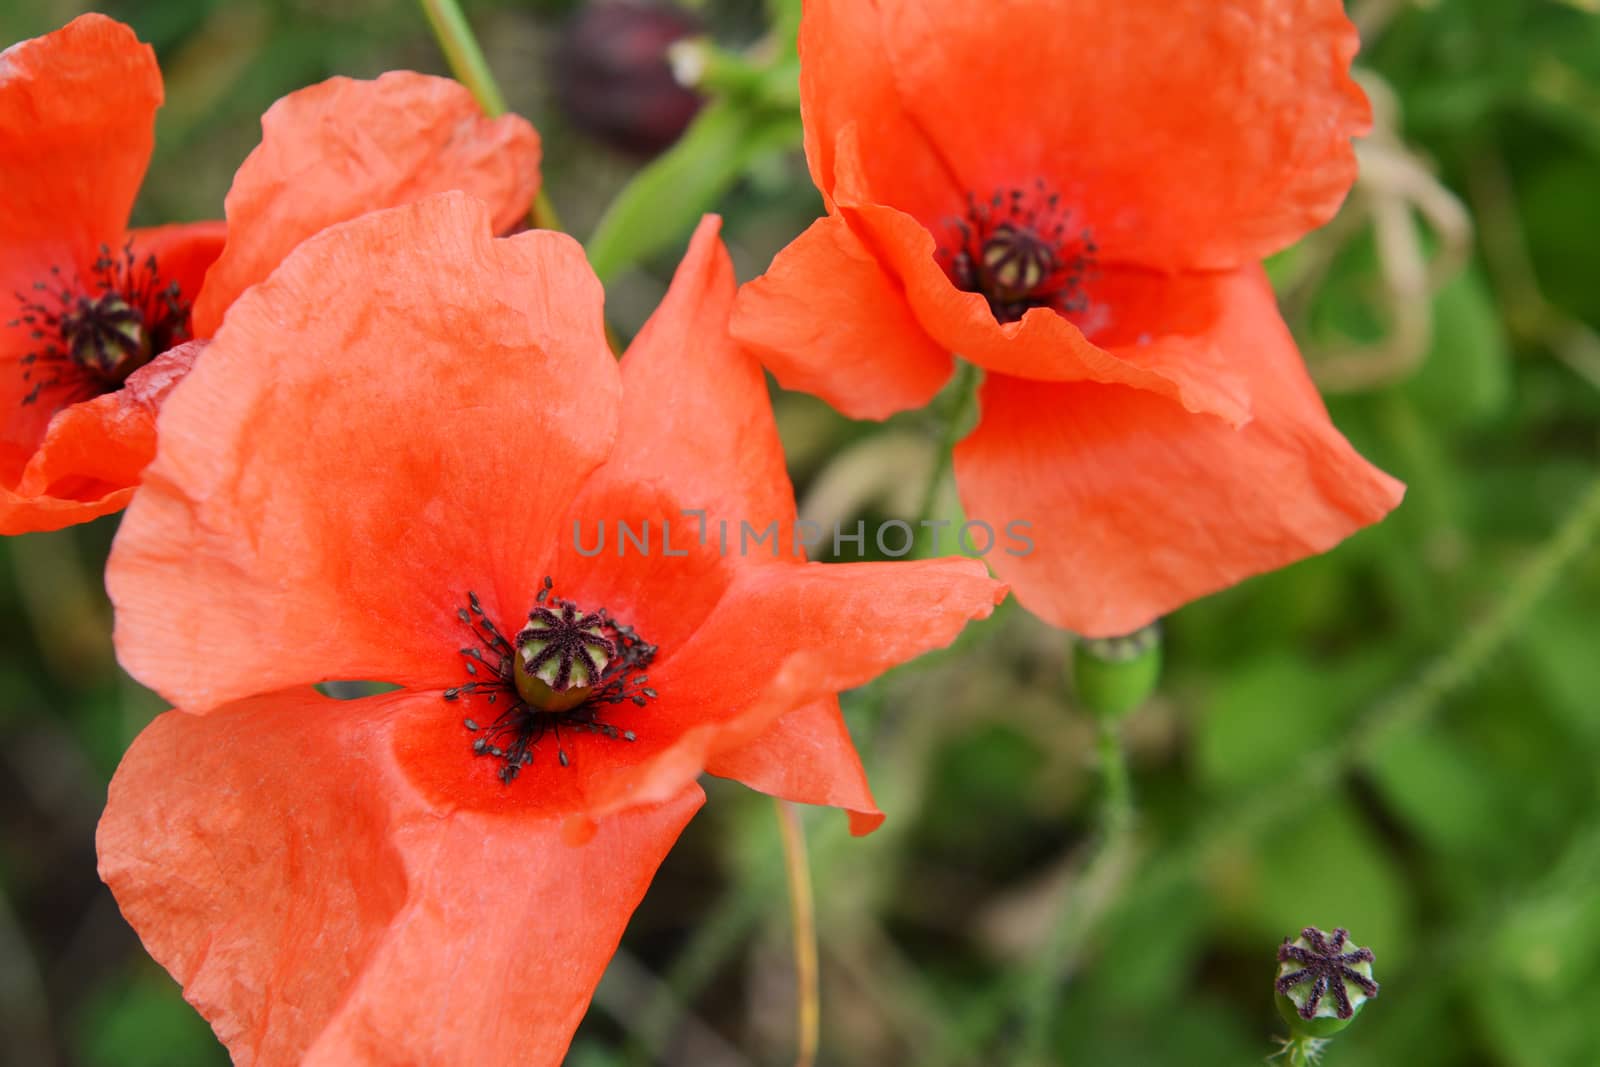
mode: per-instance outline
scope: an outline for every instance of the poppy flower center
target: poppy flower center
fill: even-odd
[[[476,643],[460,650],[466,671],[475,680],[443,692],[446,700],[455,701],[467,693],[483,693],[491,706],[505,700],[504,710],[486,727],[469,718],[463,723],[476,737],[470,747],[474,754],[499,759],[501,780],[509,785],[534,758],[535,749],[548,733],[553,737],[560,766],[571,765],[560,731],[595,733],[611,740],[635,741],[636,734],[601,719],[615,707],[627,703],[640,707],[657,696],[644,673],[659,650],[629,627],[616,621],[604,609],[586,613],[573,602],[553,597],[553,580],[547,577],[523,628],[509,641],[485,614],[476,595],[468,592],[468,608],[458,611],[458,618],[471,629]]]
[[[1060,206],[1059,195],[1049,191],[1041,180],[1030,192],[1015,188],[996,192],[984,202],[969,194],[965,216],[951,221],[949,239],[938,249],[937,260],[958,289],[983,294],[998,322],[1019,321],[1030,308],[1047,307],[1065,315],[1083,311],[1088,306],[1083,284],[1097,249],[1087,229],[1068,230],[1068,212]]]
[[[51,280],[35,282],[33,298],[18,294],[23,313],[7,325],[27,329],[34,347],[22,357],[23,377],[32,387],[21,402],[31,404],[46,390],[62,390],[64,402],[70,403],[119,388],[130,374],[159,354],[187,339],[189,305],[183,301],[176,281],[163,285],[155,255],[137,259],[130,242],[117,257],[103,244],[86,281],[67,282],[58,266],[51,269]]]

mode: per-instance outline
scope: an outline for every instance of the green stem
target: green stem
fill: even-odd
[[[492,118],[504,114],[507,110],[504,99],[467,20],[455,0],[419,0],[454,76],[470,91],[486,115]]]
[[[1288,1067],[1311,1067],[1318,1062],[1326,1039],[1317,1039],[1293,1034],[1284,1046],[1284,1058]]]
[[[508,107],[471,28],[456,0],[419,0],[452,73],[471,93],[486,116],[494,118],[506,113]],[[530,223],[534,228],[556,230],[562,229],[558,216],[541,185],[530,212]]]
[[[975,366],[958,358],[954,383],[950,391],[952,399],[946,410],[940,437],[936,449],[933,468],[925,485],[918,512],[918,529],[922,529],[922,523],[932,519],[938,502],[939,491],[953,464],[953,449],[964,429],[976,400],[978,374]],[[937,529],[932,529],[931,534],[935,553],[937,549]]]
[[[1044,950],[1035,958],[1023,986],[1023,1033],[1013,1062],[1022,1067],[1049,1062],[1046,1050],[1057,994],[1100,916],[1107,910],[1126,871],[1132,847],[1131,833],[1135,815],[1131,784],[1119,721],[1109,718],[1100,720],[1097,747],[1102,785],[1098,837],[1089,860],[1078,877],[1067,886]]]

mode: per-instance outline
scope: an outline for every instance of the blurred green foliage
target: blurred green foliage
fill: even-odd
[[[1600,14],[1580,0],[1371,0],[1351,6],[1368,42],[1359,63],[1381,108],[1372,165],[1340,220],[1271,264],[1289,314],[1339,423],[1364,453],[1410,485],[1401,510],[1331,553],[1194,604],[1170,619],[1162,694],[1127,723],[1139,817],[1136,851],[1107,890],[1090,899],[1076,882],[1093,823],[1092,728],[1066,692],[1064,639],[1010,608],[946,653],[850,696],[845,703],[889,823],[870,839],[849,840],[837,815],[811,819],[822,938],[825,1064],[1000,1063],[1014,1034],[1011,997],[1064,894],[1093,921],[1068,968],[1050,1038],[1059,1063],[1108,1067],[1260,1063],[1279,1029],[1269,991],[1277,942],[1306,924],[1343,925],[1376,951],[1383,994],[1330,1050],[1328,1063],[1468,1067],[1591,1067],[1600,1062],[1600,665],[1600,554],[1584,549],[1498,641],[1471,636],[1506,604],[1600,473]],[[160,705],[115,669],[99,572],[116,520],[0,544],[0,1045],[15,1064],[192,1067],[225,1062],[220,1049],[121,921],[94,875],[93,825],[120,752]],[[789,1052],[792,996],[775,829],[762,798],[712,784],[717,796],[664,866],[575,1044],[571,1063],[780,1063]],[[330,75],[442,67],[419,12],[399,0],[127,0],[107,6],[159,48],[169,87],[139,221],[217,216],[232,171],[256,140],[258,115],[278,95]],[[541,127],[552,199],[584,238],[638,165],[587,143],[550,111],[543,71],[565,3],[468,4],[511,103]],[[801,159],[762,162],[720,201],[741,275],[756,273],[819,209]],[[832,456],[875,433],[787,395],[778,404],[802,499]],[[611,286],[610,313],[628,331],[650,311],[682,238]],[[1386,211],[1422,263],[1462,259],[1419,298],[1395,276],[1396,251],[1374,228]],[[0,37],[14,41],[66,22],[78,5],[48,1],[0,10]],[[732,45],[759,23],[752,4],[706,4],[712,25]]]

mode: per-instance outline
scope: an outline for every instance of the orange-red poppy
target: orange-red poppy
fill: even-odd
[[[243,165],[228,196],[226,240],[222,221],[127,230],[129,214],[151,154],[154,117],[164,92],[153,52],[126,26],[100,15],[85,15],[55,33],[15,45],[0,60],[0,292],[16,306],[0,317],[0,535],[54,529],[118,510],[126,504],[154,452],[160,399],[191,363],[196,350],[168,351],[190,337],[208,338],[239,291],[262,279],[299,240],[334,222],[452,188],[467,189],[494,203],[496,223],[508,228],[528,209],[538,183],[538,138],[520,118],[483,119],[464,88],[445,79],[396,72],[367,83],[338,78],[280,99],[263,119],[263,141]]]
[[[125,504],[154,445],[153,397],[168,374],[150,362],[187,336],[189,302],[223,243],[221,222],[127,230],[128,217],[152,150],[154,117],[164,94],[154,54],[128,27],[100,15],[85,15],[50,35],[16,44],[0,55],[0,292],[13,305],[0,318],[0,534],[54,529],[116,510]],[[73,411],[69,426],[52,423],[53,415]],[[112,437],[118,445],[109,455],[99,450]]]
[[[165,405],[158,454],[120,528],[108,570],[121,662],[177,706],[139,736],[115,777],[99,835],[101,871],[130,922],[243,1064],[557,1063],[631,912],[702,794],[694,779],[705,769],[788,799],[844,807],[861,833],[881,821],[839,714],[835,694],[952,637],[1004,593],[974,560],[818,566],[794,555],[794,503],[760,369],[726,334],[735,283],[713,219],[700,229],[666,299],[618,366],[603,337],[600,287],[572,239],[540,230],[495,240],[482,203],[448,194],[334,227],[302,244],[268,280],[239,297],[200,363]],[[335,702],[310,687],[327,679],[376,679],[401,686],[385,695]],[[747,547],[719,532],[723,521],[778,536]]]
[[[1332,426],[1284,326],[1257,261],[1332,216],[1356,174],[1351,139],[1369,127],[1369,106],[1347,72],[1358,41],[1337,0],[869,0],[811,0],[801,26],[802,104],[808,162],[829,211],[740,293],[732,327],[786,386],[816,393],[853,418],[879,418],[926,403],[951,376],[954,352],[985,371],[980,425],[955,451],[955,473],[968,514],[997,528],[1029,522],[1033,552],[988,557],[1028,609],[1055,624],[1098,637],[1129,631],[1198,596],[1322,550],[1391,510],[1402,487],[1363,461]]]

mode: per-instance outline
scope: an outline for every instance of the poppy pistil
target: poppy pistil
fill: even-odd
[[[1015,188],[998,192],[983,201],[969,194],[965,216],[952,222],[955,240],[940,249],[937,258],[954,284],[963,290],[983,294],[998,322],[1018,321],[1031,307],[1049,307],[1065,315],[1083,311],[1089,306],[1083,287],[1097,248],[1088,229],[1068,230],[1068,211],[1060,204],[1060,197],[1039,181],[1031,191]]]
[[[118,389],[128,376],[165,350],[187,339],[189,306],[181,297],[176,281],[163,285],[155,255],[138,259],[130,242],[118,257],[104,244],[93,264],[88,283],[67,284],[59,267],[51,268],[51,281],[34,283],[35,296],[31,299],[18,294],[23,314],[8,325],[28,328],[31,339],[41,345],[19,360],[33,386],[21,402],[33,404],[44,390],[64,386],[76,397],[92,396]]]
[[[631,627],[616,622],[604,609],[585,613],[574,602],[553,597],[553,580],[546,577],[525,626],[509,641],[488,617],[476,595],[469,592],[469,608],[458,611],[458,617],[471,628],[479,644],[461,649],[471,682],[444,691],[447,701],[481,691],[491,706],[506,696],[507,708],[486,728],[469,718],[463,724],[476,735],[471,751],[501,760],[500,778],[508,784],[533,760],[533,750],[548,731],[555,737],[559,764],[569,766],[570,758],[561,740],[561,729],[599,734],[611,740],[634,741],[637,734],[600,719],[612,706],[629,703],[641,708],[657,695],[644,672],[657,655],[657,647],[642,639]]]

